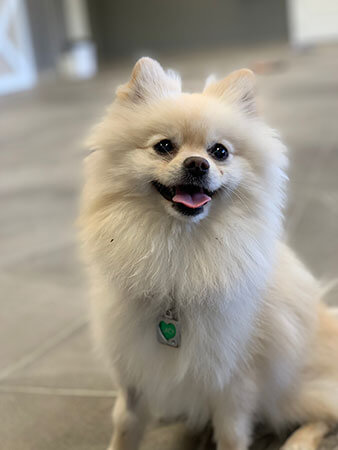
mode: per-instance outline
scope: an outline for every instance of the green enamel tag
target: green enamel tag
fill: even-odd
[[[168,340],[172,339],[175,337],[176,333],[176,328],[174,324],[172,323],[167,323],[163,321],[162,320],[159,324],[160,329],[164,337]]]
[[[160,315],[156,323],[156,334],[158,342],[165,345],[176,348],[180,347],[181,343],[181,325],[178,314],[175,308],[171,307],[166,310],[164,314]]]

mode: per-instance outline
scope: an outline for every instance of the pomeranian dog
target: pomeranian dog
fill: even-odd
[[[283,210],[285,195],[287,159],[286,150],[275,131],[268,127],[259,116],[255,107],[253,72],[245,69],[234,72],[220,81],[209,81],[202,93],[182,93],[179,75],[163,69],[159,63],[149,58],[142,58],[136,64],[129,82],[118,88],[116,99],[90,137],[89,144],[93,151],[86,159],[86,178],[80,216],[81,239],[88,265],[92,289],[92,323],[96,342],[110,365],[118,392],[113,412],[113,435],[110,450],[138,450],[146,424],[157,418],[174,419],[183,418],[189,427],[200,429],[211,421],[218,450],[247,450],[250,444],[253,426],[258,422],[266,422],[278,430],[297,423],[300,427],[282,447],[286,450],[313,450],[332,425],[338,422],[338,319],[321,301],[322,291],[318,283],[283,241]]]

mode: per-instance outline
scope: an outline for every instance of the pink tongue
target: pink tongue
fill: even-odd
[[[176,203],[180,203],[190,208],[197,208],[202,206],[211,200],[209,196],[202,192],[198,192],[190,194],[186,192],[182,191],[178,188],[176,190],[176,194],[173,198],[172,200]]]

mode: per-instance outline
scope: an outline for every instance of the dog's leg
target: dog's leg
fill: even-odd
[[[215,438],[217,445],[217,450],[247,450],[249,447],[251,435],[251,414],[249,414],[243,410],[239,411],[227,407],[223,408],[219,408],[213,418],[213,423]]]
[[[217,445],[217,450],[248,450],[252,439],[253,415],[256,408],[258,391],[254,379],[250,379],[244,375],[243,378],[237,377],[231,385],[218,395],[212,404],[212,423],[214,431],[214,435]]]
[[[323,437],[327,434],[330,429],[329,425],[323,422],[313,422],[302,426],[293,433],[287,440],[283,446],[281,450],[315,450],[318,448],[319,444]]]
[[[109,450],[138,450],[140,442],[142,438],[147,419],[147,413],[141,402],[139,397],[134,389],[128,389],[127,391],[121,390],[119,391],[116,402],[113,409],[113,435]]]

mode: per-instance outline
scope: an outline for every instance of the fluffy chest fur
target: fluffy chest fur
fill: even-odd
[[[269,233],[266,240],[266,248],[258,244],[263,222],[256,223],[252,218],[250,233],[242,227],[239,219],[232,213],[233,221],[230,227],[224,226],[223,230],[213,227],[213,221],[205,222],[205,226],[181,227],[169,226],[161,221],[152,223],[140,215],[139,220],[126,221],[126,215],[118,214],[118,207],[115,213],[115,227],[103,239],[102,232],[96,244],[101,257],[95,271],[95,297],[93,303],[94,329],[108,356],[115,371],[117,379],[130,386],[137,386],[151,403],[151,410],[156,414],[169,417],[185,414],[194,425],[209,419],[208,406],[213,396],[226,388],[232,378],[250,364],[252,350],[250,341],[260,304],[262,290],[265,285],[272,253],[268,250]],[[182,330],[182,340],[180,348],[174,349],[157,342],[156,331],[159,316],[165,312],[173,298],[178,309]],[[102,248],[102,241],[107,244]]]
[[[110,289],[110,296],[107,291],[103,295],[101,309],[95,303],[98,325],[105,348],[117,376],[117,380],[128,386],[137,386],[150,403],[152,412],[156,415],[172,418],[183,414],[194,424],[202,422],[209,417],[208,406],[211,398],[226,387],[239,368],[250,364],[248,341],[252,331],[251,325],[256,305],[252,298],[243,298],[239,306],[234,302],[226,302],[219,298],[219,306],[210,307],[206,304],[185,305],[179,308],[179,314],[182,330],[182,339],[180,348],[172,348],[159,343],[156,336],[156,330],[159,314],[164,312],[168,299],[140,298],[136,301],[121,297],[121,293]]]

